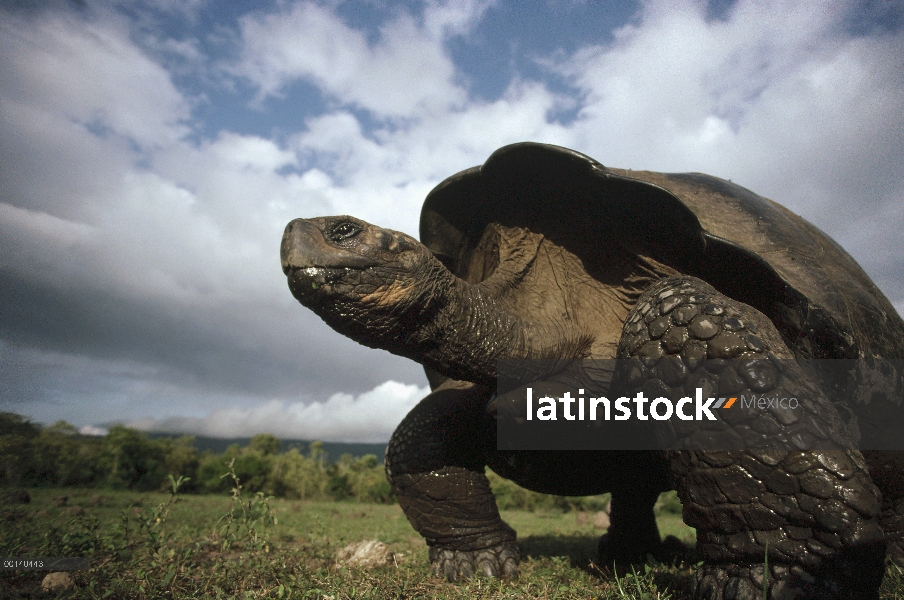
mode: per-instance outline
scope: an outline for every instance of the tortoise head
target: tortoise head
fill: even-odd
[[[366,345],[387,348],[385,337],[395,338],[399,327],[409,320],[406,316],[414,307],[424,307],[424,297],[432,287],[430,283],[446,270],[421,243],[403,233],[383,228],[349,216],[332,216],[293,220],[286,226],[281,246],[281,263],[293,296],[302,304],[315,312],[334,329]]]

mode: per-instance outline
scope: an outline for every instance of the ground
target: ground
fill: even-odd
[[[20,556],[89,554],[92,558],[92,571],[74,573],[78,588],[58,597],[89,598],[174,598],[217,597],[342,599],[359,598],[413,598],[484,599],[521,598],[571,599],[686,598],[693,565],[678,568],[656,565],[616,578],[591,563],[600,531],[574,511],[502,511],[503,518],[518,530],[523,561],[519,581],[509,582],[478,578],[456,585],[430,576],[426,545],[407,522],[398,505],[270,499],[266,504],[258,497],[243,494],[241,498],[185,495],[172,504],[170,494],[80,489],[30,489],[31,503],[0,506],[0,556]],[[348,543],[374,538],[389,544],[399,563],[370,571],[333,567],[333,555]],[[4,572],[0,572],[0,596],[12,598],[46,597],[36,592],[46,572]],[[658,521],[662,532],[692,542],[694,533],[673,514],[661,514]],[[890,565],[881,598],[904,598],[904,573]]]

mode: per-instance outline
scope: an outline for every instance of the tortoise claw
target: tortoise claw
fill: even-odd
[[[435,576],[442,577],[451,582],[456,582],[473,577],[476,573],[485,577],[502,577],[508,579],[517,578],[520,555],[517,546],[514,542],[508,542],[482,550],[467,551],[446,549],[434,546],[430,548],[430,558]]]

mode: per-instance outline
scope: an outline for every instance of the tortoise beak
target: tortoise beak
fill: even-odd
[[[280,252],[281,264],[284,274],[290,276],[294,270],[306,268],[352,268],[361,269],[369,267],[375,264],[371,259],[330,244],[319,222],[322,219],[295,219],[288,224],[283,235]]]

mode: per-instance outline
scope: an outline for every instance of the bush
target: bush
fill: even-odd
[[[331,495],[337,499],[353,499],[366,502],[391,503],[395,501],[395,497],[387,480],[384,467],[379,464],[376,456],[371,454],[356,458],[346,454],[333,466],[333,472],[331,476]]]
[[[312,458],[305,458],[295,448],[275,458],[271,472],[271,484],[273,493],[277,496],[300,499],[322,499],[326,498],[329,485],[329,478],[319,461]]]
[[[0,484],[7,485],[16,485],[24,483],[32,467],[32,440],[37,437],[40,431],[39,427],[24,417],[13,413],[4,412],[0,414]]]

